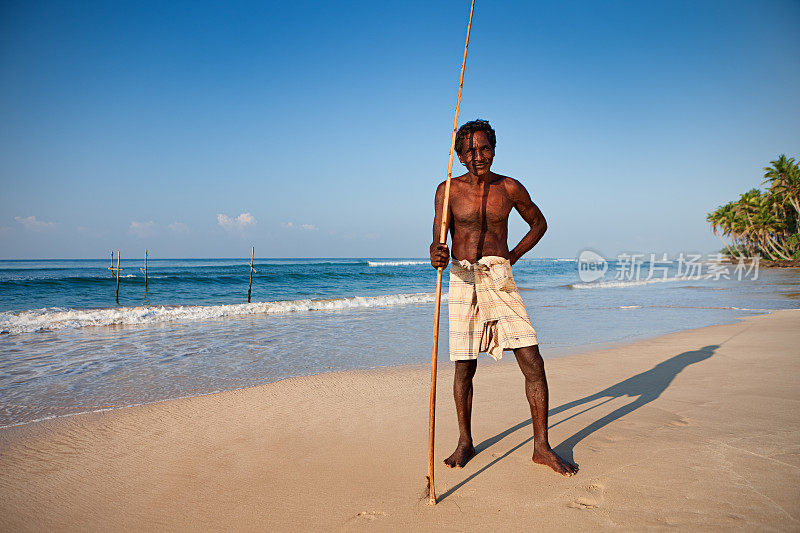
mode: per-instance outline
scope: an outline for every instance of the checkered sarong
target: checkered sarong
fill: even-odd
[[[450,357],[451,361],[476,359],[479,352],[487,352],[496,360],[500,360],[503,351],[538,344],[537,337],[513,278],[509,260],[498,256],[485,256],[473,264],[453,259],[451,266],[448,302],[449,314],[449,339]]]

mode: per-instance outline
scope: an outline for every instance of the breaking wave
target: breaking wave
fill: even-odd
[[[435,293],[412,293],[379,296],[355,297],[313,300],[309,299],[206,306],[145,306],[116,308],[90,309],[46,308],[25,311],[0,313],[0,333],[14,334],[92,326],[125,325],[134,325],[170,321],[190,321],[254,315],[265,315],[326,310],[340,310],[403,305],[434,302]],[[442,298],[446,299],[447,295],[443,293]]]
[[[427,265],[431,263],[428,261],[368,261],[368,266],[372,267],[385,266],[398,266],[421,265]]]
[[[587,289],[610,288],[620,288],[645,285],[652,283],[683,281],[685,281],[692,278],[680,277],[670,277],[666,278],[655,278],[647,280],[615,281],[594,282],[584,283],[578,283],[567,285],[568,288],[575,289]]]

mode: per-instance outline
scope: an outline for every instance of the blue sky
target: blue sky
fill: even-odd
[[[444,178],[469,2],[46,2],[6,0],[0,10],[0,258],[104,258],[113,247],[129,258],[149,249],[151,257],[244,257],[252,244],[261,257],[424,257],[431,239],[434,188]],[[494,171],[521,179],[547,218],[550,230],[530,256],[573,257],[587,246],[610,256],[623,251],[657,252],[714,251],[721,247],[704,220],[707,212],[761,182],[762,167],[782,153],[800,157],[800,1],[720,2],[493,2],[477,0],[460,119],[489,118],[499,135]],[[514,214],[509,239],[519,239],[526,228]]]

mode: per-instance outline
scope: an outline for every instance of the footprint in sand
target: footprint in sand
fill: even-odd
[[[583,494],[568,504],[569,508],[585,510],[598,508],[604,501],[604,485],[596,483],[580,490]]]
[[[691,424],[684,418],[678,418],[678,419],[671,421],[668,425],[672,427],[685,427]]]
[[[386,513],[378,511],[363,511],[356,514],[353,518],[358,519],[364,520],[368,520],[372,521],[386,516]]]

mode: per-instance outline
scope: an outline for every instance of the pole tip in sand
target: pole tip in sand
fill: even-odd
[[[437,504],[435,503],[437,503],[435,495],[431,489],[431,487],[430,476],[426,476],[426,491],[429,497],[428,504],[432,506]]]

